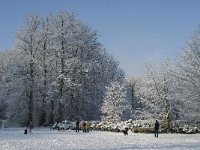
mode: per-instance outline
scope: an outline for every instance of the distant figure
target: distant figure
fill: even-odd
[[[79,123],[80,123],[78,119],[77,118],[76,125],[76,132],[79,132]]]
[[[33,123],[31,121],[29,127],[30,134],[32,131],[33,127]]]
[[[159,138],[158,137],[159,124],[158,120],[156,120],[155,127],[154,126],[155,132],[155,137]]]
[[[82,124],[83,130],[83,132],[86,132],[86,125],[87,125],[85,121],[84,120]]]
[[[86,129],[85,127],[86,132],[89,132],[89,124],[86,120]]]
[[[27,129],[25,129],[24,132],[24,134],[27,134]]]
[[[50,126],[50,130],[54,129],[53,128],[53,124],[51,122]]]
[[[127,134],[128,136],[128,128],[127,127],[123,130],[122,131],[126,137]]]

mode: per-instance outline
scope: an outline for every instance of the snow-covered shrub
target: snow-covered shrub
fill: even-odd
[[[142,128],[137,127],[131,130],[135,133],[154,133],[154,128],[148,128],[140,127]]]
[[[182,132],[182,133],[191,134],[200,133],[200,130],[196,127],[192,127],[188,125],[186,125],[182,128],[180,128]],[[180,132],[179,131],[179,133],[180,133]]]
[[[154,123],[152,120],[134,120],[130,119],[126,121],[116,122],[115,123],[111,122],[104,121],[100,122],[91,122],[91,125],[90,125],[93,130],[109,131],[114,132],[121,132],[125,130],[127,128],[133,131],[134,132],[140,132],[147,133],[151,133],[153,129]]]
[[[176,133],[191,134],[200,133],[200,128],[199,124],[194,123],[196,124],[194,124],[185,120],[174,120],[173,122],[173,126],[171,130],[171,133]]]
[[[127,128],[133,132],[136,133],[152,133],[154,132],[154,128],[155,120],[134,120],[130,119],[130,120],[114,123],[110,122],[102,121],[91,122],[90,127],[94,130],[106,131],[117,132],[121,132],[126,128]],[[200,133],[200,129],[198,125],[189,126],[184,124],[185,123],[180,123],[180,127],[179,124],[174,124],[170,131],[172,133],[182,133],[189,134]],[[164,133],[168,132],[167,131],[165,127],[164,129],[163,121],[161,120],[159,120],[160,126],[159,132]]]
[[[63,121],[59,123],[55,122],[52,126],[52,129],[63,130],[70,130],[68,129],[75,130],[76,128],[76,122],[74,122],[67,120],[63,120]]]
[[[126,126],[124,122],[115,123],[109,122],[105,122],[106,121],[102,122],[94,123],[92,121],[91,126],[91,128],[94,130],[108,131],[115,132],[119,132],[125,129],[125,128],[129,128],[130,127]]]

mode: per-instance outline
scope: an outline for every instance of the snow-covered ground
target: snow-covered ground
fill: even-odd
[[[24,133],[23,128],[15,128],[9,129],[0,130],[0,150],[73,150],[71,149],[87,150],[91,149],[92,150],[121,150],[144,149],[175,149],[179,150],[188,149],[192,150],[193,149],[200,150],[200,134],[160,134],[159,138],[155,138],[152,134],[141,134],[129,132],[129,136],[125,136],[121,133],[102,132],[98,131],[94,131],[87,133],[83,133],[81,132],[77,133],[74,131],[55,131],[43,128],[44,129],[34,129],[31,135],[29,132],[26,136]]]

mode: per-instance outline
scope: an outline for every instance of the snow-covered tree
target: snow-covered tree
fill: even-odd
[[[142,83],[143,79],[139,78],[135,78],[131,77],[133,78],[128,78],[126,81],[125,87],[126,87],[127,100],[128,100],[131,106],[132,116],[133,119],[143,119],[148,117],[146,116],[145,118],[145,113],[146,113],[144,109],[144,104],[142,103],[144,103],[142,99],[142,96],[140,94],[144,92],[141,89],[141,88],[144,84]]]
[[[141,104],[142,106],[140,99],[138,99],[137,94],[136,95],[138,89],[137,85],[138,87],[139,78],[129,78],[128,80],[127,78],[126,85],[125,83],[127,92],[127,97],[130,102],[132,111],[134,111],[134,110],[142,107]]]
[[[0,120],[2,120],[6,118],[6,114],[7,104],[6,99],[4,99],[5,95],[5,91],[4,90],[5,86],[5,82],[4,78],[5,70],[7,62],[6,63],[7,55],[5,53],[1,52],[0,53]]]
[[[147,102],[153,103],[155,108],[157,107],[158,111],[161,112],[162,119],[166,119],[167,121],[167,129],[170,130],[170,127],[172,120],[171,104],[169,98],[170,100],[170,94],[169,89],[171,85],[170,80],[170,76],[169,72],[168,63],[166,65],[166,62],[163,66],[163,63],[160,68],[159,72],[155,72],[157,71],[152,67],[151,69],[149,66],[147,74],[148,72],[148,75],[147,76],[149,80],[149,87],[151,91],[149,92],[152,92],[148,94],[150,94],[150,98]],[[156,109],[155,110],[156,112]]]
[[[182,106],[180,100],[177,96],[177,91],[178,89],[177,84],[177,80],[174,75],[174,67],[170,64],[168,60],[166,61],[165,61],[160,65],[158,69],[154,66],[152,65],[147,67],[147,73],[144,79],[139,83],[138,90],[136,87],[136,96],[144,102],[144,107],[143,109],[145,113],[142,114],[146,116],[146,118],[148,118],[161,119],[166,121],[166,128],[169,132],[171,127],[173,119],[180,119],[180,118],[182,111]]]
[[[24,123],[28,120],[27,109],[27,104],[25,99],[26,95],[25,90],[26,92],[26,85],[25,83],[26,79],[24,74],[25,68],[24,69],[25,64],[20,54],[16,51],[9,51],[7,54],[6,61],[7,61],[3,78],[2,91],[1,98],[7,102],[8,106],[7,110],[6,111],[6,115],[9,121],[13,123]]]
[[[180,89],[178,93],[179,95],[179,99],[181,99],[183,104],[185,104],[185,119],[189,121],[197,122],[200,121],[200,117],[199,113],[200,113],[199,109],[200,103],[200,29],[198,29],[196,33],[189,39],[179,58],[177,65],[177,68],[176,75],[179,85],[179,89]]]
[[[26,24],[22,27],[20,32],[17,33],[16,38],[17,36],[17,41],[16,45],[19,52],[21,56],[20,60],[24,62],[21,62],[24,63],[22,73],[24,74],[24,78],[25,86],[24,84],[25,89],[20,91],[26,94],[23,96],[24,102],[25,104],[26,102],[27,110],[27,118],[26,122],[30,122],[33,121],[34,117],[37,117],[37,115],[33,115],[37,113],[37,111],[35,111],[34,107],[37,108],[37,103],[40,98],[38,93],[39,93],[38,85],[40,84],[39,78],[39,69],[40,71],[39,65],[37,59],[37,55],[39,50],[39,46],[41,43],[42,39],[41,39],[39,30],[41,21],[39,17],[30,15],[26,17]],[[23,64],[19,64],[21,65],[17,68],[22,69],[22,65]],[[17,78],[22,79],[20,76]]]
[[[77,20],[74,15],[63,11],[60,11],[56,16],[51,15],[43,18],[30,15],[26,17],[25,24],[17,34],[17,39],[12,54],[10,54],[8,63],[7,64],[2,78],[5,82],[4,87],[2,86],[1,96],[3,100],[7,100],[8,104],[7,114],[8,120],[12,123],[17,123],[23,125],[32,121],[36,126],[53,123],[55,121],[61,121],[65,119],[74,120],[78,118],[91,119],[96,119],[100,118],[101,114],[100,106],[103,100],[105,93],[105,87],[109,85],[112,80],[121,82],[124,78],[124,72],[119,68],[119,64],[113,57],[109,55],[103,47],[98,41],[96,32],[86,25]]]
[[[101,109],[103,115],[102,119],[107,121],[116,122],[120,121],[124,119],[124,113],[126,110],[130,110],[130,105],[126,98],[126,93],[125,89],[121,83],[117,81],[112,81],[109,87],[107,87],[106,95],[103,102]]]

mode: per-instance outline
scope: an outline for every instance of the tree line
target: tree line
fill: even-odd
[[[133,112],[134,119],[150,119],[150,118],[163,120],[165,123],[166,130],[170,131],[174,120],[178,120],[183,121],[189,124],[193,124],[200,123],[200,108],[199,110],[200,102],[200,33],[198,29],[194,34],[194,35],[189,38],[185,46],[182,50],[180,54],[174,62],[168,59],[163,60],[159,65],[148,64],[146,67],[146,72],[144,77],[136,78],[132,78],[128,80],[128,91]]]
[[[26,16],[25,22],[16,35],[16,42],[13,49],[0,53],[0,118],[8,120],[9,123],[23,125],[33,121],[36,126],[53,124],[55,121],[59,122],[65,119],[72,120],[80,119],[95,120],[101,119],[114,122],[120,121],[126,118],[141,119],[151,119],[149,118],[164,120],[166,123],[166,129],[170,130],[173,120],[186,120],[189,122],[200,122],[200,58],[200,32],[198,31],[189,39],[176,61],[172,63],[170,60],[164,60],[161,64],[157,66],[149,64],[146,68],[146,72],[143,77],[133,78],[125,78],[125,74],[123,70],[119,68],[119,64],[106,50],[98,40],[97,32],[81,22],[71,13],[60,11],[58,14],[41,17],[30,15]]]
[[[100,118],[101,114],[100,107],[105,93],[106,87],[112,81],[122,82],[124,79],[124,72],[118,67],[118,63],[103,47],[97,40],[97,32],[79,21],[74,15],[64,11],[60,11],[58,14],[45,17],[41,17],[29,15],[25,17],[25,22],[16,35],[16,44],[12,50],[1,53],[1,66],[0,71],[1,93],[1,114],[11,123],[22,125],[33,121],[35,125],[47,125],[56,121],[59,122],[65,119],[74,120],[80,118],[89,120]]]

